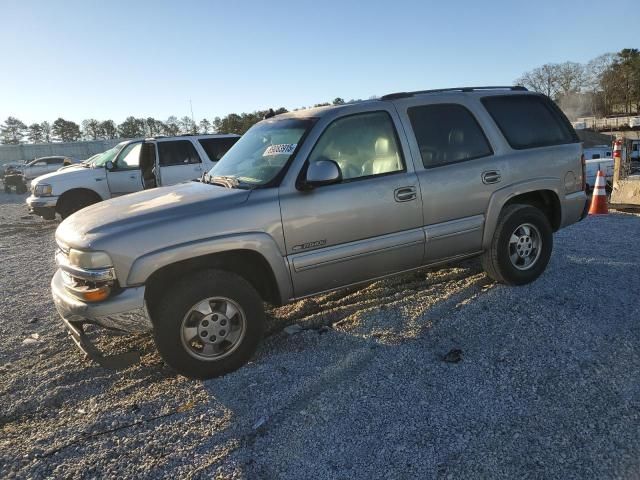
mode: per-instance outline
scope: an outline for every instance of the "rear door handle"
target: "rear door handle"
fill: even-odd
[[[405,202],[417,199],[417,192],[416,187],[409,186],[407,187],[403,187],[399,188],[394,191],[394,195],[395,201],[400,202]]]
[[[482,182],[485,184],[492,184],[499,183],[501,180],[501,175],[499,171],[495,170],[491,171],[487,171],[482,173]]]

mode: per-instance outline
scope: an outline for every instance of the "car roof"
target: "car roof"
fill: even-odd
[[[190,138],[198,139],[219,138],[235,138],[240,137],[240,135],[231,133],[232,134],[184,134],[176,136],[165,136],[161,135],[150,137],[146,137],[145,140],[154,140],[158,139],[167,140],[174,140]],[[142,140],[141,138],[137,140]]]
[[[519,86],[483,86],[479,87],[461,87],[393,93],[384,95],[378,98],[366,100],[360,100],[337,105],[333,105],[304,109],[277,115],[271,118],[277,119],[298,118],[320,118],[338,109],[350,109],[351,107],[382,102],[399,100],[405,98],[422,97],[446,95],[469,95],[481,97],[499,95],[520,95],[524,94],[535,95],[540,95],[534,92],[529,92],[525,87]]]

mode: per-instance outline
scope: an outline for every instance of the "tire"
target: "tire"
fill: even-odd
[[[25,183],[20,183],[16,185],[16,194],[23,194],[27,192],[27,187]]]
[[[11,187],[7,184],[5,182],[4,187],[4,192],[8,194],[12,193]]]
[[[188,274],[166,290],[157,304],[150,309],[154,328],[154,337],[157,348],[164,361],[177,372],[187,377],[197,379],[209,379],[235,371],[249,361],[261,341],[265,325],[263,302],[258,293],[248,281],[234,273],[212,269]],[[206,310],[206,305],[210,306],[211,313],[206,315],[197,310]],[[229,326],[225,336],[224,326]],[[212,344],[212,339],[218,343]]]
[[[523,285],[531,282],[538,278],[544,271],[549,261],[553,246],[553,237],[551,225],[545,214],[539,209],[530,205],[514,204],[504,208],[498,221],[490,247],[481,257],[481,263],[488,276],[500,283],[508,285]]]
[[[88,191],[78,191],[71,193],[69,193],[62,197],[56,208],[57,211],[63,219],[80,210],[88,206],[99,202],[100,200],[98,196]]]

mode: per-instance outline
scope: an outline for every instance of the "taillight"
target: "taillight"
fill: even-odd
[[[586,160],[584,154],[582,154],[581,157],[582,177],[582,191],[586,191]]]

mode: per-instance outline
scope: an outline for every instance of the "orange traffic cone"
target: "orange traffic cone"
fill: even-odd
[[[589,215],[597,215],[608,214],[608,209],[607,198],[605,189],[606,185],[605,175],[602,171],[598,170],[595,184],[592,196],[592,200],[589,211]]]

